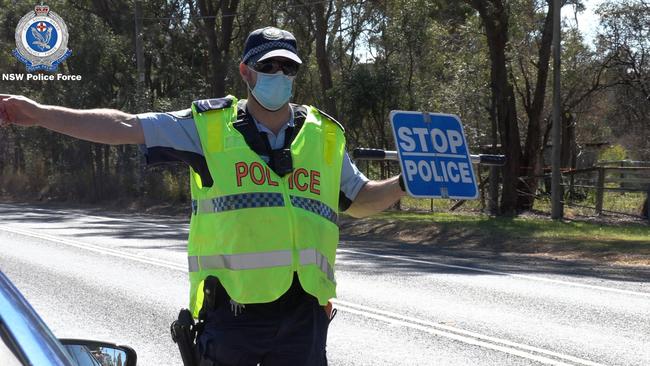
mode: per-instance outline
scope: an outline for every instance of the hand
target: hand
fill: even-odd
[[[40,105],[34,101],[23,96],[0,94],[0,127],[4,127],[10,124],[15,124],[23,126],[31,126],[36,125],[38,118],[38,113],[41,109]]]

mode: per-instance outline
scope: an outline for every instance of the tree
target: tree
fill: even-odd
[[[332,53],[332,45],[333,33],[337,31],[341,22],[342,12],[342,6],[341,1],[337,1],[337,5],[333,1],[329,1],[327,7],[321,2],[314,2],[310,14],[313,15],[313,21],[310,28],[313,28],[313,32],[315,40],[316,60],[318,65],[321,89],[327,111],[337,118],[339,117],[333,92],[334,87],[331,68],[330,56]],[[332,29],[330,30],[327,24],[332,24]],[[331,42],[328,43],[328,37]],[[308,19],[312,20],[311,16]]]
[[[609,119],[613,133],[638,159],[650,159],[650,144],[647,137],[647,127],[650,122],[648,115],[650,114],[650,2],[643,0],[624,0],[626,1],[609,2],[602,4],[598,11],[601,17],[601,26],[597,41],[598,52],[605,55],[605,65],[607,69],[607,77],[610,83],[616,84],[610,95],[613,107],[609,115]]]
[[[504,182],[500,209],[502,213],[509,215],[516,213],[517,203],[517,188],[522,156],[519,129],[517,123],[517,112],[515,94],[509,76],[508,60],[506,54],[506,49],[509,43],[509,26],[510,16],[507,2],[499,0],[472,0],[468,2],[479,14],[484,26],[491,64],[490,69],[490,82],[495,108],[495,115],[501,144],[508,161],[502,171]]]
[[[542,141],[542,126],[544,109],[547,96],[547,90],[553,31],[554,0],[546,1],[547,9],[545,14],[538,9],[542,4],[535,2],[525,2],[523,16],[519,17],[521,23],[525,24],[522,39],[517,46],[518,75],[522,77],[523,83],[513,82],[520,97],[520,101],[527,116],[526,136],[521,164],[521,178],[518,185],[519,191],[517,209],[522,210],[532,209],[539,179],[543,172]],[[531,53],[536,53],[535,57],[531,57]]]
[[[194,1],[188,0],[188,5],[190,9],[190,14],[207,40],[207,45],[208,55],[210,62],[210,75],[211,95],[217,97],[226,95],[226,78],[231,65],[231,44],[233,39],[234,23],[238,8],[239,0],[227,0],[223,1],[209,0],[200,0]]]

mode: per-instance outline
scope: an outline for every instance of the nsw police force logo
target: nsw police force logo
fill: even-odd
[[[48,5],[36,5],[34,11],[27,13],[19,22],[15,32],[16,49],[12,52],[16,58],[25,64],[29,72],[40,70],[54,72],[60,63],[70,56],[72,52],[67,48],[68,36],[67,26],[61,17],[49,9]]]

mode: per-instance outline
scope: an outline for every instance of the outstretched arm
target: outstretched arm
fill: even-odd
[[[359,218],[369,216],[380,212],[390,207],[406,194],[400,187],[399,182],[399,175],[386,180],[380,181],[370,181],[365,184],[358,194],[349,208],[345,212],[354,217]]]
[[[0,126],[11,124],[26,126],[40,126],[67,135],[84,140],[112,145],[123,144],[144,144],[144,134],[141,126],[136,116],[116,110],[106,109],[79,110],[56,106],[42,105],[32,100],[22,96],[0,94]]]

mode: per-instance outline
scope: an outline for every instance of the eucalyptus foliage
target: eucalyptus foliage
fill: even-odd
[[[247,88],[238,75],[238,63],[247,33],[266,24],[288,29],[296,35],[303,63],[294,91],[295,102],[313,104],[335,116],[346,126],[349,149],[359,146],[393,149],[393,140],[387,118],[390,110],[396,109],[454,113],[462,118],[473,154],[493,147],[509,156],[510,165],[503,171],[502,213],[533,206],[529,198],[537,193],[537,178],[547,163],[543,159],[550,126],[551,91],[547,25],[551,1],[517,0],[490,1],[396,0],[261,1],[241,0],[156,0],[141,2],[145,81],[139,86],[136,68],[134,2],[123,0],[74,0],[47,2],[67,22],[73,54],[58,72],[82,75],[82,82],[0,82],[0,93],[23,94],[42,103],[79,108],[111,107],[133,113],[148,111],[169,111],[187,108],[193,100],[230,94],[245,98]],[[648,62],[648,1],[607,1],[600,9],[602,24],[596,45],[587,45],[578,30],[564,26],[563,96],[564,166],[575,166],[575,157],[588,142],[627,138],[625,147],[638,152],[636,159],[650,159],[647,134],[650,85]],[[73,140],[38,128],[26,129],[13,128],[0,130],[0,191],[6,195],[90,201],[115,199],[187,202],[187,172],[185,167],[146,168],[137,146],[111,147]],[[13,56],[15,24],[35,4],[0,0],[0,70],[4,73],[24,73],[24,67]],[[583,10],[580,1],[564,2],[564,11]],[[396,173],[385,166],[377,172],[381,177]]]

